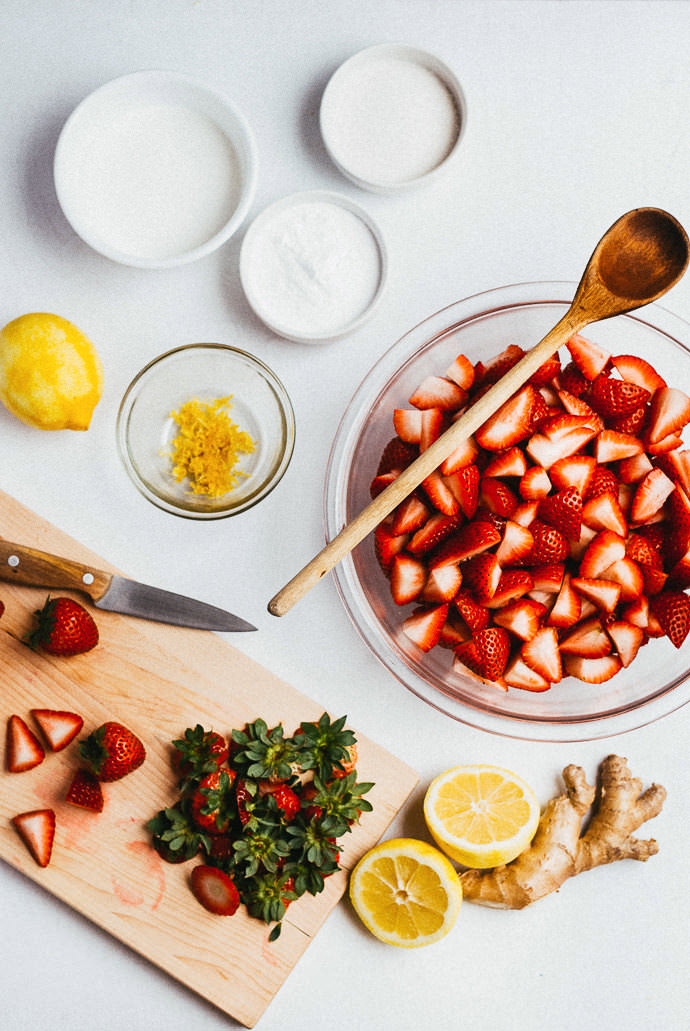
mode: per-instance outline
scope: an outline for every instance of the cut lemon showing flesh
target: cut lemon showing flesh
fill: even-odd
[[[462,890],[458,875],[448,858],[426,842],[407,838],[397,838],[380,843],[363,856],[351,874],[349,892],[355,911],[368,929],[383,942],[405,948],[418,947],[433,943],[446,935],[456,920],[462,899]]]
[[[468,867],[489,868],[509,862],[526,849],[536,831],[540,815],[540,807],[534,792],[520,777],[503,768],[484,765],[468,765],[453,768],[435,778],[428,788],[424,802],[424,816],[431,835],[442,850],[454,860]]]

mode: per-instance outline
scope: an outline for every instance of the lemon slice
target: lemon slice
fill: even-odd
[[[540,807],[534,792],[520,777],[503,768],[485,765],[468,765],[453,768],[435,778],[428,788],[424,802],[424,816],[431,835],[442,850],[453,859],[467,867],[488,868],[509,862],[526,849],[536,831],[540,815]]]
[[[425,946],[439,940],[446,935],[455,922],[462,899],[462,890],[457,873],[448,859],[434,847],[422,841],[406,838],[397,838],[380,843],[363,856],[351,874],[349,891],[351,900],[357,914],[368,929],[383,942],[405,948]]]

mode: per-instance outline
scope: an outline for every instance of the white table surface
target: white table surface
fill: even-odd
[[[432,710],[396,683],[359,639],[329,577],[281,620],[266,613],[266,601],[323,545],[322,485],[330,445],[348,400],[377,356],[420,319],[464,296],[512,282],[577,279],[599,235],[625,210],[646,204],[664,207],[690,227],[690,5],[664,2],[464,2],[460,0],[126,0],[116,3],[87,0],[0,2],[0,188],[2,277],[0,325],[27,311],[54,311],[71,319],[94,339],[105,365],[106,389],[88,434],[41,434],[0,411],[1,488],[137,578],[228,606],[258,624],[258,634],[233,636],[233,644],[403,758],[420,772],[420,787],[388,832],[424,836],[420,800],[433,775],[461,761],[499,763],[522,773],[545,802],[560,786],[560,769],[575,761],[593,778],[601,758],[614,751],[628,757],[634,774],[666,785],[668,802],[643,835],[657,837],[661,852],[646,865],[630,861],[584,874],[527,911],[506,914],[466,904],[450,936],[428,949],[404,951],[382,946],[364,930],[345,901],[337,907],[266,1012],[259,1027],[289,1031],[320,1026],[488,1031],[687,1028],[690,1009],[690,821],[688,814],[690,707],[623,737],[571,744],[535,744],[476,731]],[[248,310],[238,279],[239,235],[214,256],[177,270],[149,272],[117,266],[93,252],[72,233],[57,206],[50,169],[57,135],[70,110],[91,90],[115,76],[155,66],[191,73],[232,96],[255,130],[261,169],[252,216],[281,195],[304,188],[333,189],[360,202],[380,222],[392,262],[387,292],[372,321],[346,339],[316,348],[290,343],[269,333]],[[283,378],[295,406],[298,428],[294,458],[280,486],[254,510],[232,520],[200,525],[162,513],[143,500],[129,483],[115,453],[114,425],[119,399],[135,371],[172,345],[203,340],[233,343],[256,353]],[[4,864],[0,866],[0,1024],[4,1031],[77,1028],[217,1031],[234,1023]],[[341,61],[364,46],[398,40],[434,51],[454,68],[465,89],[471,115],[456,173],[414,193],[384,198],[352,187],[331,165],[320,143],[316,112],[327,77]],[[690,321],[690,278],[665,298],[664,307]]]

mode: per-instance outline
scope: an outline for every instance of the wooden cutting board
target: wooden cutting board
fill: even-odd
[[[93,652],[63,660],[32,652],[21,640],[47,592],[0,583],[0,598],[6,605],[0,623],[1,729],[12,712],[22,716],[31,727],[30,709],[43,707],[76,711],[84,717],[84,734],[109,718],[121,721],[139,735],[148,750],[145,765],[122,781],[105,785],[105,809],[96,815],[68,804],[63,799],[78,759],[76,741],[60,753],[49,753],[39,767],[17,775],[0,770],[0,857],[244,1025],[253,1027],[347,887],[347,872],[382,835],[418,780],[416,773],[377,744],[358,735],[359,779],[376,783],[368,797],[375,808],[342,839],[342,870],[328,879],[325,891],[317,897],[305,896],[289,907],[278,942],[268,944],[266,925],[247,916],[243,907],[231,918],[211,916],[196,902],[187,883],[192,864],[165,864],[150,845],[145,821],[175,799],[175,777],[170,767],[171,741],[196,723],[226,733],[259,716],[291,733],[301,721],[320,717],[323,708],[215,635],[95,610],[101,641]],[[0,491],[0,535],[8,539],[120,572],[40,517]],[[43,870],[33,861],[9,821],[15,813],[48,806],[56,811],[56,836],[50,865]]]

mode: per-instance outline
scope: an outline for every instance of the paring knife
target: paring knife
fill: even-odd
[[[258,629],[241,618],[215,606],[162,589],[150,586],[67,559],[0,539],[0,579],[11,583],[49,588],[79,591],[88,595],[95,606],[102,609],[185,627],[219,631],[252,631]]]

